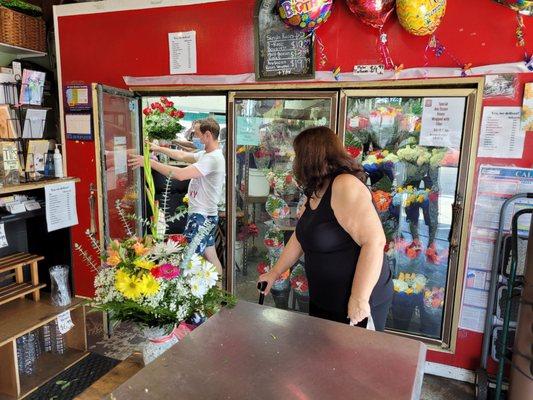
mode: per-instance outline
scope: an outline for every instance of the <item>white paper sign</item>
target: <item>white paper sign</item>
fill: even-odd
[[[170,61],[170,74],[188,74],[197,72],[196,34],[195,30],[194,31],[184,32],[168,33]]]
[[[525,131],[520,129],[522,111],[520,107],[484,107],[482,121],[478,157],[505,158],[522,158],[524,147],[525,135]]]
[[[126,137],[114,137],[114,149],[113,153],[114,161],[114,170],[116,175],[123,174],[127,173],[127,141]]]
[[[423,105],[422,120],[419,145],[425,146],[446,147],[456,149],[460,149],[465,109],[465,98],[461,97],[447,97],[443,98],[423,98]]]
[[[358,65],[354,66],[353,74],[356,75],[380,75],[384,74],[385,69],[384,65],[380,64],[376,65]]]
[[[7,236],[6,236],[4,223],[0,223],[0,248],[3,248],[8,246]]]
[[[68,227],[78,224],[78,219],[76,205],[76,195],[74,182],[64,182],[66,183],[61,183],[45,186],[46,216],[48,231],[49,232]]]
[[[69,310],[66,311],[58,315],[57,319],[58,329],[61,334],[64,334],[74,327],[74,324],[71,318],[71,314]]]

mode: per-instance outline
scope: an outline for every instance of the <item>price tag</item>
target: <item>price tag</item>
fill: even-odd
[[[0,248],[3,248],[8,246],[7,236],[6,236],[4,224],[2,222],[0,225]]]
[[[380,75],[384,74],[385,69],[384,65],[380,64],[378,65],[358,65],[354,66],[353,74],[356,75]]]
[[[70,311],[68,310],[64,312],[60,314],[59,314],[57,318],[58,328],[61,334],[64,334],[68,332],[74,325],[72,321]]]

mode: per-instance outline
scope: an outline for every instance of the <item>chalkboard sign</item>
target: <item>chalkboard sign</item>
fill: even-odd
[[[314,79],[315,75],[314,44],[314,35],[287,27],[279,17],[276,5],[277,0],[256,0],[255,21],[255,70],[256,80]]]

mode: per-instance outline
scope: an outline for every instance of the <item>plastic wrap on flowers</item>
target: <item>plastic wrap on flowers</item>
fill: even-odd
[[[266,202],[265,207],[267,212],[274,220],[286,218],[290,215],[290,209],[287,203],[281,198],[273,195],[269,195]]]
[[[436,337],[440,336],[443,315],[444,295],[444,288],[433,287],[430,289],[426,289],[424,292],[423,306],[421,310],[421,332],[427,335]]]
[[[423,295],[423,291],[425,287],[427,279],[423,275],[414,273],[410,274],[406,273],[400,273],[397,279],[393,279],[394,287],[394,293],[392,306],[393,324],[393,329],[408,330],[414,313],[414,310],[422,305]]]

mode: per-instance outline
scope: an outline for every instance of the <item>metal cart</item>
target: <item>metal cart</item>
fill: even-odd
[[[496,387],[494,399],[500,400],[503,388],[505,365],[511,362],[519,300],[523,281],[523,271],[525,251],[519,251],[527,247],[527,236],[519,236],[518,225],[519,218],[527,214],[533,215],[533,204],[529,205],[515,213],[512,217],[510,235],[505,229],[509,206],[513,205],[516,200],[523,199],[533,199],[533,193],[521,193],[513,196],[505,201],[501,208],[498,229],[492,262],[491,279],[484,333],[482,352],[481,365],[476,374],[476,399],[485,400],[489,398],[489,385]],[[496,376],[489,375],[487,369],[490,356],[498,365]]]

